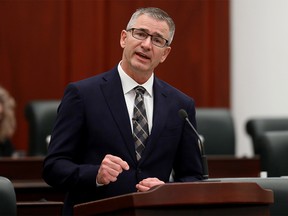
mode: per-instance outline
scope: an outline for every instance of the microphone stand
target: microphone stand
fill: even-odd
[[[209,176],[208,171],[208,167],[207,158],[205,153],[204,144],[200,136],[188,118],[188,116],[187,112],[183,109],[182,108],[179,112],[180,117],[184,118],[185,120],[189,125],[190,126],[197,137],[201,155],[203,170],[203,177],[204,179],[208,179]]]

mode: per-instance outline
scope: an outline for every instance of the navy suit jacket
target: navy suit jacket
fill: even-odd
[[[64,214],[72,214],[73,206],[76,204],[137,191],[135,185],[143,179],[149,177],[156,177],[165,182],[169,182],[170,174],[173,168],[175,181],[193,181],[202,179],[202,168],[201,157],[196,136],[186,122],[178,116],[179,109],[186,109],[191,122],[195,125],[195,110],[194,101],[189,97],[173,87],[155,77],[153,89],[154,97],[153,126],[143,154],[141,160],[137,162],[129,117],[123,93],[121,82],[117,67],[105,73],[83,80],[68,85],[59,107],[56,122],[52,134],[47,156],[44,161],[43,179],[52,186],[67,191],[64,207]],[[118,176],[117,181],[104,186],[96,187],[96,176],[101,163],[106,154],[111,154],[119,157],[126,161],[130,167],[129,171],[124,171]]]

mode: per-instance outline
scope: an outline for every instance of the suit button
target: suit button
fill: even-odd
[[[141,174],[142,170],[141,172],[141,169],[137,169],[137,174]]]

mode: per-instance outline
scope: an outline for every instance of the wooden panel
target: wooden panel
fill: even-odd
[[[34,99],[47,99],[58,98],[63,94],[64,86],[67,82],[65,73],[66,61],[66,45],[65,38],[67,37],[66,32],[66,8],[65,1],[6,1],[0,1],[0,76],[1,78],[0,83],[15,97],[17,104],[16,116],[18,124],[16,134],[13,141],[18,149],[27,150],[28,134],[27,123],[24,114],[24,108],[27,102]]]
[[[82,0],[59,1],[17,0],[0,0],[0,84],[7,88],[17,101],[17,113],[18,127],[13,141],[18,149],[27,150],[28,140],[28,125],[24,116],[24,107],[32,99],[58,99],[62,97],[65,86],[70,82],[100,73],[113,67],[121,60],[122,52],[119,42],[121,30],[126,28],[127,23],[132,13],[138,8],[152,5],[164,9],[172,16],[176,24],[176,32],[172,47],[172,52],[166,61],[158,67],[155,72],[159,77],[175,86],[187,94],[194,98],[198,107],[229,107],[229,82],[230,78],[229,71],[229,0],[169,0],[165,1],[139,0],[108,0],[104,1]]]

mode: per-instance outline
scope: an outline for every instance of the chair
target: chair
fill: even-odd
[[[250,137],[251,138],[254,151],[254,154],[259,155],[260,153],[260,145],[261,145],[258,140],[261,135],[265,132],[270,131],[275,131],[288,130],[288,118],[279,118],[281,117],[275,118],[271,117],[269,118],[257,118],[249,119],[246,124],[246,131]]]
[[[288,178],[283,178],[276,177],[272,178],[228,178],[210,179],[206,181],[212,181],[212,182],[216,181],[227,182],[254,182],[264,189],[269,189],[273,191],[274,195],[274,202],[270,207],[270,215],[273,216],[288,215]]]
[[[260,149],[259,151],[260,155],[260,159],[261,167],[262,171],[267,171],[267,175],[270,177],[273,177],[288,176],[288,130],[286,131],[272,131],[264,133],[259,139]]]
[[[25,115],[28,122],[29,128],[29,147],[28,156],[45,156],[47,152],[47,146],[48,144],[46,140],[49,135],[51,134],[53,127],[54,122],[56,118],[57,113],[57,109],[61,101],[55,100],[35,100],[37,101],[32,101],[28,103],[25,109]]]
[[[16,198],[14,187],[10,180],[5,177],[1,176],[0,177],[0,215],[4,215],[15,216],[17,215],[17,211]]]
[[[207,155],[235,155],[235,131],[233,119],[231,114],[229,110],[225,108],[196,108],[196,115],[197,129],[199,134],[204,137],[204,142],[205,150]]]

